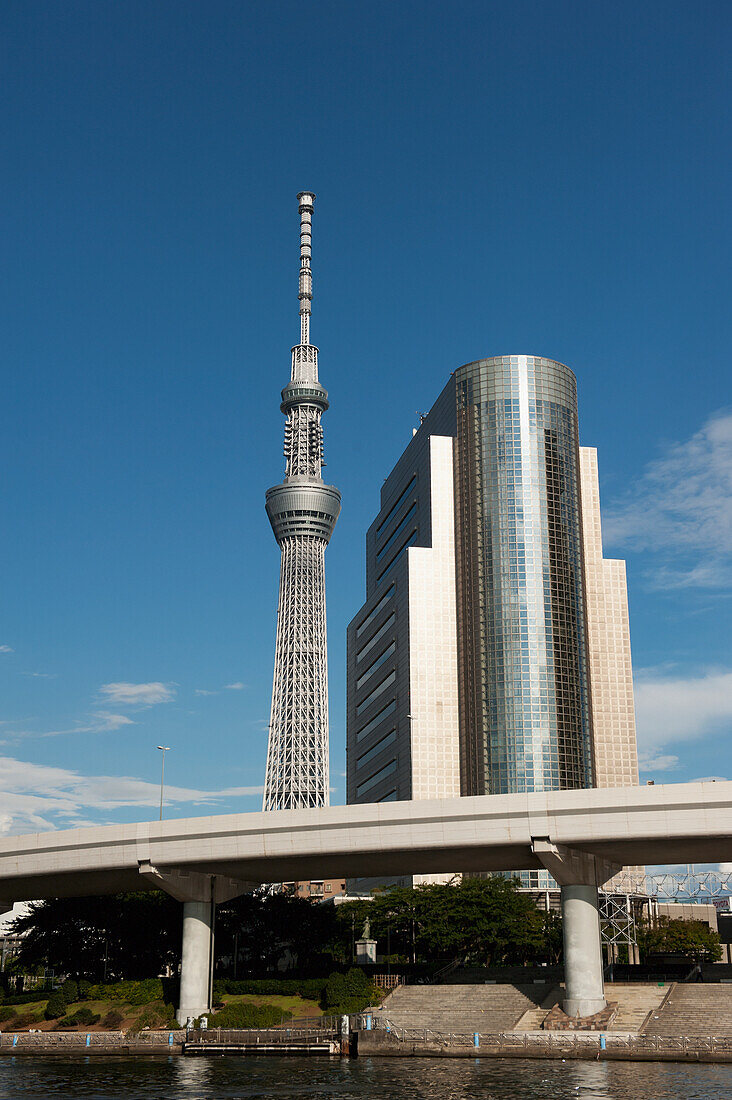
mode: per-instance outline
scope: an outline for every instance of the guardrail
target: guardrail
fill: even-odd
[[[119,1031],[61,1032],[40,1031],[24,1032],[0,1032],[0,1050],[6,1051],[10,1049],[21,1050],[36,1049],[81,1052],[88,1048],[142,1046],[169,1046],[182,1043],[185,1038],[185,1031],[177,1029],[169,1031],[143,1031],[132,1033]]]
[[[401,985],[406,985],[408,980],[406,976],[398,974],[375,974],[371,976],[371,981],[379,987],[385,990],[391,990]]]
[[[184,1034],[186,1043],[221,1045],[226,1044],[247,1044],[286,1045],[296,1043],[319,1043],[326,1039],[339,1037],[341,1033],[341,1016],[323,1016],[321,1017],[306,1017],[288,1021],[277,1027],[240,1029],[212,1027],[192,1030]]]
[[[470,1032],[440,1032],[425,1028],[406,1027],[394,1024],[388,1019],[373,1017],[370,1028],[365,1024],[366,1016],[360,1019],[360,1030],[374,1030],[389,1033],[398,1042],[432,1044],[445,1047],[472,1047],[510,1052],[519,1050],[571,1052],[590,1048],[612,1054],[634,1054],[655,1053],[693,1055],[706,1053],[732,1055],[732,1036],[691,1035],[675,1037],[651,1036],[620,1032],[582,1032],[536,1031],[488,1033]]]

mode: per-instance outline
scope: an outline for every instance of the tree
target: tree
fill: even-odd
[[[304,970],[322,974],[331,966],[335,958],[346,958],[343,930],[337,922],[334,907],[330,905],[315,904],[309,900],[278,893],[253,892],[232,900],[219,908],[216,926],[217,954],[232,958],[237,951],[237,975],[275,971],[285,956],[293,957],[300,972]]]
[[[354,966],[345,974],[337,972],[332,973],[329,977],[325,987],[322,999],[322,1006],[326,1013],[332,1015],[353,1014],[361,1011],[371,1002],[380,996],[379,992],[371,985],[363,971]]]
[[[136,979],[159,974],[167,966],[176,966],[179,960],[182,928],[180,903],[160,892],[141,892],[99,897],[57,899],[32,904],[28,913],[14,919],[11,932],[22,936],[17,961],[27,970],[42,965],[78,979],[107,980]]]
[[[395,888],[375,897],[373,901],[346,904],[339,907],[338,919],[343,922],[354,920],[361,928],[366,917],[383,950],[385,939],[390,939],[393,947],[415,962],[417,957],[428,960],[446,956],[462,956],[471,961],[490,965],[505,962],[521,962],[548,955],[548,946],[544,918],[528,895],[519,892],[518,880],[493,875],[483,878],[464,878],[461,882],[446,884],[429,884],[413,888]]]
[[[543,913],[543,923],[544,937],[547,959],[552,964],[557,964],[562,960],[564,947],[563,942],[563,928],[561,916],[557,913],[551,911]]]
[[[718,961],[721,957],[721,948],[718,934],[702,921],[688,921],[661,916],[652,924],[645,922],[639,925],[637,935],[641,958],[645,961],[650,954],[678,954],[701,961]]]
[[[182,927],[182,908],[179,902],[162,892],[140,892],[101,897],[59,899],[32,904],[28,914],[15,919],[11,929],[22,937],[17,962],[21,972],[47,966],[71,978],[112,981],[147,978],[161,974],[168,966],[176,971],[180,958]],[[217,956],[233,958],[235,943],[242,963],[238,973],[272,971],[288,950],[298,961],[299,967],[326,974],[335,962],[349,958],[348,937],[337,923],[333,906],[314,904],[305,899],[254,892],[217,907],[215,938]]]

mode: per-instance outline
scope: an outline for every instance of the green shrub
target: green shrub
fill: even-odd
[[[79,996],[78,1000],[86,1000],[89,996],[89,992],[92,987],[92,983],[83,979],[78,982]]]
[[[91,1000],[109,1000],[138,1005],[145,1005],[157,1000],[161,1000],[164,996],[163,983],[158,977],[140,980],[127,980],[108,984],[100,983],[90,986],[87,992],[87,998]]]
[[[50,994],[46,991],[40,990],[35,990],[17,994],[7,994],[0,1002],[5,1005],[20,1005],[44,1000]]]
[[[58,1020],[57,1027],[88,1026],[98,1023],[101,1018],[101,1015],[95,1013],[87,1007],[82,1007],[72,1014],[65,1016]]]
[[[171,1026],[175,1026],[175,1009],[173,1005],[165,1004],[162,1000],[147,1005],[136,1021],[136,1029],[140,1030],[145,1027],[153,1029],[158,1028],[165,1028]]]
[[[276,979],[251,979],[247,980],[217,979],[214,983],[214,995],[217,999],[223,994],[237,995],[248,994],[263,996],[299,996],[316,1002],[320,1000],[325,984],[325,979]]]
[[[66,1003],[63,997],[59,991],[55,991],[49,998],[45,1011],[45,1018],[49,1020],[58,1019],[65,1015],[66,1007]]]
[[[61,986],[59,991],[64,1001],[67,1006],[79,1000],[79,988],[77,982],[73,980],[66,980]]]
[[[375,991],[365,974],[358,968],[354,967],[344,974],[335,972],[330,975],[324,989],[321,1001],[321,1006],[327,1014],[337,1015],[361,1012],[374,998]]]
[[[0,1023],[12,1020],[15,1016],[15,1011],[13,1007],[8,1006],[6,1007],[0,1007]]]
[[[119,1028],[123,1021],[124,1017],[118,1010],[111,1010],[102,1018],[102,1025],[107,1028],[115,1030]]]
[[[237,1029],[242,1028],[265,1028],[277,1026],[283,1022],[292,1018],[292,1013],[271,1004],[256,1005],[249,1003],[228,1004],[219,1011],[209,1017],[209,1027],[216,1027]]]
[[[31,1013],[20,1013],[14,1019],[12,1025],[13,1029],[18,1030],[24,1029],[35,1025],[39,1023],[43,1020],[43,1014]]]

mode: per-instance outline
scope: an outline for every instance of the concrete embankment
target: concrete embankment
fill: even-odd
[[[122,1032],[68,1032],[64,1033],[32,1032],[0,1033],[0,1056],[108,1056],[112,1055],[127,1056],[181,1054],[185,1037],[185,1030],[145,1032],[130,1034]]]
[[[362,1031],[357,1034],[356,1053],[362,1057],[520,1058],[525,1059],[703,1062],[718,1063],[732,1062],[732,1042],[729,1038],[701,1037],[671,1038],[625,1034],[518,1032],[496,1035],[479,1035],[477,1046],[472,1036],[450,1036],[401,1039],[385,1031]]]
[[[596,1018],[574,1021],[565,1031],[563,1022],[552,1019],[565,994],[561,985],[533,984],[410,986],[397,987],[380,1005],[364,1014],[365,1030],[359,1034],[359,1053],[377,1056],[498,1057],[727,1062],[732,1060],[732,986],[722,983],[697,984],[607,983],[605,989],[611,1011],[599,1027]]]

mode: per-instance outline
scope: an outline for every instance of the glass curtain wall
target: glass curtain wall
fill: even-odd
[[[462,794],[509,793],[592,786],[592,768],[580,516],[578,428],[575,376],[565,365],[540,357],[512,356],[481,360],[458,369],[455,375],[457,414],[456,465],[456,511],[461,729]]]

